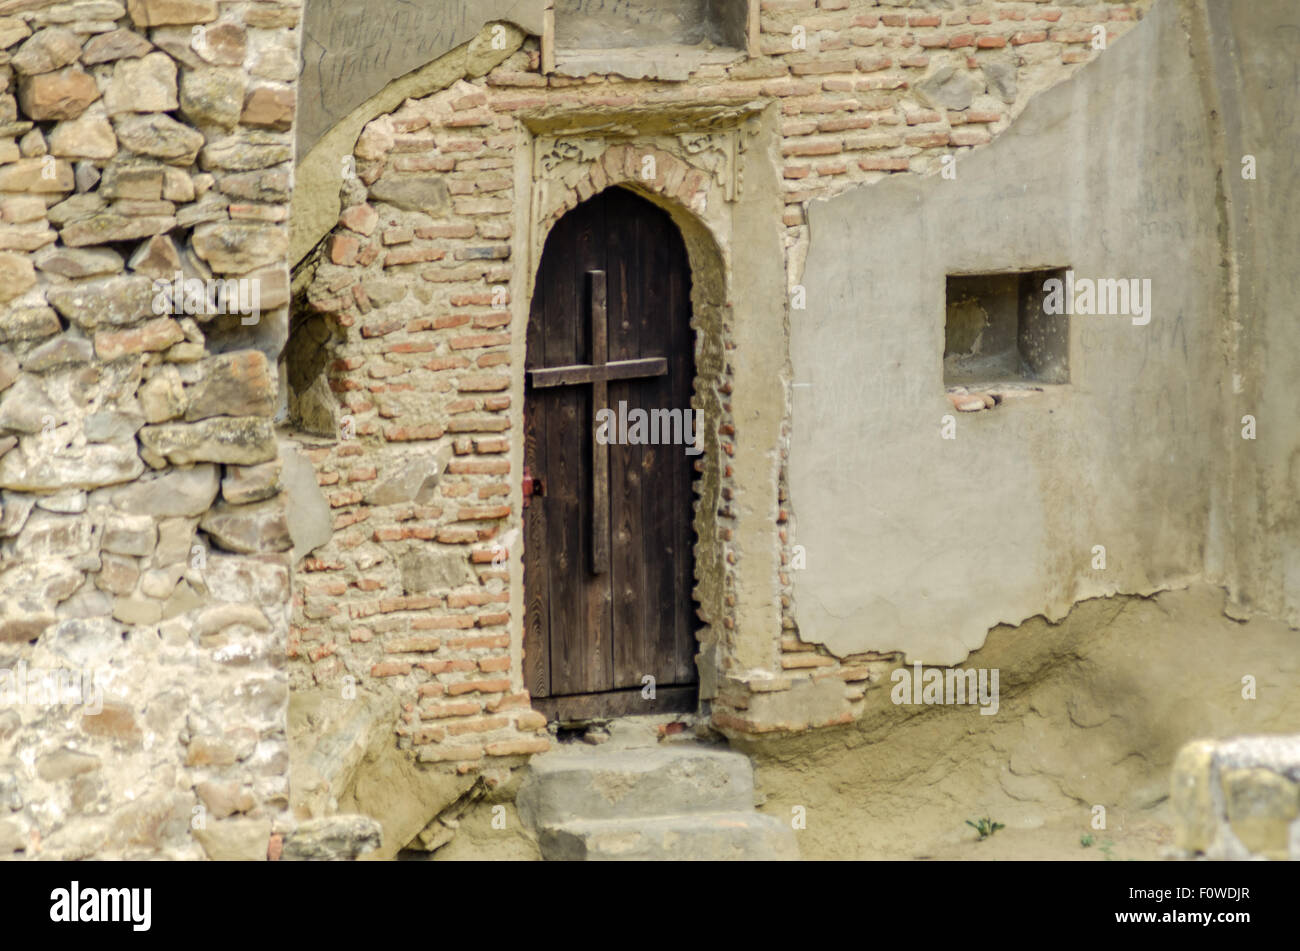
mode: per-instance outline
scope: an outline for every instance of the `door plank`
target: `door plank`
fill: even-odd
[[[551,682],[551,694],[583,692],[597,685],[590,681],[583,633],[585,618],[580,610],[582,575],[573,570],[586,564],[580,523],[582,513],[583,453],[577,437],[583,394],[576,388],[549,393],[545,404],[546,448],[546,501],[547,557],[551,565],[548,595]],[[579,221],[566,219],[558,223],[553,236],[563,267],[543,268],[547,282],[543,342],[546,366],[580,362],[582,304],[573,281],[571,260],[582,252],[584,239]]]
[[[596,440],[595,416],[608,404],[608,382],[602,377],[592,381],[592,417],[588,436],[592,448],[591,539],[591,569],[594,574],[601,575],[609,571],[610,557],[609,445]],[[608,315],[605,270],[588,271],[590,318],[592,345],[591,362],[594,367],[605,367],[608,357]]]
[[[534,698],[550,696],[550,666],[548,597],[550,584],[545,505],[545,496],[535,496],[528,501],[523,513],[524,533],[524,651],[523,672],[525,687]],[[542,474],[546,472],[545,403],[525,396],[524,469],[532,476],[546,481]],[[541,359],[542,342],[540,338],[545,312],[545,290],[535,295],[530,312],[527,345],[528,357]]]
[[[679,590],[676,564],[684,555],[675,545],[676,525],[690,522],[690,508],[684,508],[677,491],[681,473],[689,465],[683,445],[648,446],[643,461],[647,478],[656,480],[661,489],[643,497],[642,521],[651,528],[646,532],[645,583],[647,614],[646,650],[652,655],[658,682],[665,684],[690,682],[690,678],[683,678],[677,662],[677,617],[682,603],[691,604],[691,590]],[[647,389],[647,397],[655,407],[671,410],[684,411],[680,388],[682,325],[689,329],[689,309],[681,298],[680,270],[685,264],[674,252],[677,246],[671,239],[672,221],[658,221],[643,256],[658,279],[645,285],[641,309],[644,338],[652,339],[670,358],[674,371]]]
[[[651,633],[647,627],[644,552],[647,534],[654,529],[644,524],[641,517],[642,481],[641,457],[643,447],[625,444],[614,447],[611,478],[612,532],[612,574],[615,687],[640,687],[644,675],[658,676],[647,642]],[[649,273],[640,260],[642,249],[639,233],[643,217],[630,193],[614,196],[621,227],[611,229],[608,238],[610,269],[611,358],[621,360],[644,357],[639,320],[641,305],[638,292]],[[618,383],[610,386],[611,408],[617,410],[619,402],[627,401],[629,411],[642,407],[642,396],[656,380]]]
[[[534,497],[525,516],[525,676],[537,708],[554,717],[561,709],[617,715],[654,709],[640,696],[641,677],[652,673],[660,698],[694,697],[696,647],[693,555],[694,460],[681,445],[610,445],[606,473],[593,447],[596,409],[617,410],[620,399],[631,408],[688,411],[693,390],[695,337],[690,325],[690,266],[680,232],[665,212],[631,193],[615,187],[578,206],[555,226],[544,251],[527,333],[525,459],[531,474],[543,482],[546,494]],[[605,322],[594,324],[587,271],[605,271]],[[595,327],[605,327],[608,367],[598,368]],[[592,572],[602,564],[602,542],[608,546],[608,572]],[[609,526],[602,528],[599,511],[607,512]]]

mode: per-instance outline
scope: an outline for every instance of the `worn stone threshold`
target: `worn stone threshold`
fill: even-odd
[[[691,713],[671,713],[600,718],[567,724],[550,723],[551,736],[557,741],[553,749],[575,751],[597,747],[603,750],[614,750],[656,747],[668,743],[716,741],[717,736],[708,725],[708,719]]]

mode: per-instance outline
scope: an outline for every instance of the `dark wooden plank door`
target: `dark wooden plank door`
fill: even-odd
[[[683,445],[609,445],[603,452],[595,445],[596,413],[599,409],[690,410],[694,375],[694,336],[690,326],[690,268],[683,239],[666,212],[627,190],[613,188],[593,197],[559,220],[548,239],[536,283],[528,327],[525,450],[526,475],[534,488],[525,508],[525,676],[536,705],[550,714],[607,715],[693,707],[696,676],[693,547],[694,459]],[[653,705],[640,698],[644,675],[653,675],[659,700]],[[602,306],[605,353],[598,353]],[[566,367],[563,374],[535,372]]]

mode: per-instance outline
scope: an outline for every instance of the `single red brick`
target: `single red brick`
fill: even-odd
[[[413,630],[451,630],[472,628],[474,621],[472,617],[464,615],[450,615],[438,617],[423,617],[415,619],[410,625]]]
[[[473,692],[484,693],[503,693],[511,687],[508,679],[495,679],[493,680],[471,680],[447,685],[447,693],[452,696],[457,696]]]
[[[510,470],[510,464],[508,460],[489,459],[470,459],[468,460],[451,460],[448,465],[448,473],[459,475],[473,475],[477,474],[498,475],[507,474]]]
[[[859,167],[865,171],[907,171],[909,167],[909,159],[899,157],[869,157],[859,160]]]
[[[486,708],[490,713],[505,709],[510,709],[530,706],[531,700],[527,691],[513,694],[509,694],[487,703]]]
[[[438,719],[478,715],[482,710],[482,702],[474,701],[460,701],[427,705],[421,708],[420,714],[423,719]]]
[[[340,215],[340,223],[351,230],[365,236],[370,236],[378,225],[379,217],[377,211],[371,206],[367,204],[361,204],[350,207]]]
[[[418,755],[419,760],[423,762],[440,762],[477,761],[483,757],[483,748],[480,744],[471,746],[449,747],[437,746],[421,749]]]
[[[101,360],[109,362],[126,355],[164,350],[186,338],[178,322],[168,316],[148,321],[138,328],[115,332],[97,333],[94,340],[95,351]]]
[[[437,651],[441,645],[440,639],[435,636],[426,635],[396,638],[385,642],[384,647],[386,653],[417,653]]]
[[[347,234],[335,233],[329,238],[328,253],[331,263],[344,266],[350,266],[355,264],[361,247],[360,241],[355,237]]]
[[[550,749],[550,740],[545,738],[535,738],[506,741],[489,744],[486,749],[489,756],[526,755],[536,753],[544,753]]]
[[[456,544],[471,543],[478,540],[478,532],[472,529],[464,529],[447,528],[439,530],[436,537],[438,542],[446,544]]]
[[[491,717],[475,720],[461,720],[448,723],[445,728],[449,735],[462,735],[476,733],[490,732],[504,728],[510,725],[509,719],[505,717]]]

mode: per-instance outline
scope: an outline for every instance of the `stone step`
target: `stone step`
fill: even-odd
[[[646,819],[574,821],[540,830],[539,843],[543,858],[549,861],[738,861],[798,860],[799,856],[793,829],[775,818],[750,811],[702,813]]]
[[[721,748],[692,744],[676,744],[671,746],[612,750],[563,748],[534,758],[517,799],[521,815],[537,830],[577,821],[616,820],[622,821],[703,813],[749,812],[753,807],[753,768],[747,756]]]

